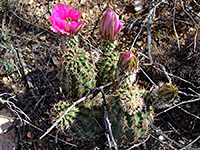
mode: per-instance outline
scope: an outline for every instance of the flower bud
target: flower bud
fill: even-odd
[[[162,99],[167,101],[169,102],[176,99],[178,96],[178,90],[175,86],[170,84],[165,83],[161,85],[158,90],[158,94]]]
[[[119,32],[122,27],[124,23],[119,21],[119,16],[112,10],[110,10],[105,13],[107,14],[104,14],[100,21],[100,32],[103,37],[104,38],[112,42],[116,40],[117,40]]]
[[[119,58],[117,66],[118,66],[118,70],[122,73],[128,73],[129,75],[137,72],[138,66],[138,61],[135,55],[131,52],[126,52],[122,54],[121,54]]]

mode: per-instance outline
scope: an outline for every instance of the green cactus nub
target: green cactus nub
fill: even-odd
[[[162,83],[158,86],[155,86],[153,90],[150,94],[149,100],[149,104],[156,108],[160,109],[170,107],[174,101],[178,100],[179,96],[178,98],[178,89],[173,85],[169,83]]]

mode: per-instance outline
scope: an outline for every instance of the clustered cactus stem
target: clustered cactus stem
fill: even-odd
[[[119,20],[119,16],[112,10],[107,11],[100,20],[100,32],[102,37],[101,44],[101,49],[103,53],[100,55],[95,51],[90,52],[78,47],[78,42],[77,33],[83,28],[84,22],[80,21],[81,13],[79,10],[74,10],[71,6],[58,3],[54,9],[53,7],[53,15],[49,18],[53,25],[50,28],[55,32],[59,32],[67,36],[66,50],[65,50],[58,67],[59,71],[58,76],[65,91],[68,101],[60,101],[54,105],[50,112],[53,123],[61,116],[73,101],[74,99],[82,97],[87,92],[95,87],[104,85],[112,81],[114,84],[107,89],[104,94],[107,95],[108,108],[106,108],[108,111],[114,137],[119,145],[122,145],[127,142],[133,143],[146,136],[150,128],[150,123],[154,118],[154,112],[153,107],[158,108],[170,103],[173,101],[178,99],[178,89],[173,85],[169,83],[164,83],[154,88],[154,90],[150,93],[148,106],[144,101],[148,91],[135,83],[139,60],[132,52],[122,52],[121,54],[115,49],[119,33],[124,23]],[[72,109],[69,113],[64,116],[59,124],[60,129],[68,136],[72,136],[73,138],[86,141],[93,140],[103,134],[105,130],[102,126],[103,119],[102,100],[98,93],[94,95],[93,99],[85,102]],[[66,16],[62,16],[64,11],[67,15]],[[60,18],[55,17],[60,15]],[[97,60],[93,58],[98,57]],[[119,80],[119,82],[113,82]]]

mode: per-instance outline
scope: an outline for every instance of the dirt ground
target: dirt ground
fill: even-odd
[[[88,51],[99,48],[99,42],[101,37],[99,31],[99,21],[102,15],[108,10],[113,9],[119,16],[120,20],[125,23],[120,33],[117,46],[115,50],[120,52],[131,51],[140,59],[140,70],[137,75],[137,83],[148,90],[155,84],[171,81],[179,89],[179,101],[169,108],[157,109],[154,110],[154,119],[147,137],[134,144],[128,143],[125,147],[132,149],[181,149],[185,150],[200,149],[200,33],[200,1],[190,0],[185,1],[181,0],[170,1],[166,0],[144,1],[140,0],[140,3],[136,5],[136,1],[132,0],[113,0],[109,1],[91,0],[75,0],[61,1],[62,3],[71,5],[76,9],[82,11],[82,16],[81,20],[85,22],[85,25],[79,36],[80,40],[80,46]],[[51,25],[49,18],[52,9],[58,1],[51,0],[45,1],[35,0],[0,0],[0,16],[1,20],[0,47],[0,110],[7,108],[11,110],[16,118],[10,132],[16,130],[16,149],[33,149],[37,150],[66,149],[80,150],[87,149],[109,149],[106,137],[103,135],[92,141],[86,141],[78,140],[72,136],[71,137],[61,133],[55,128],[41,140],[40,137],[53,125],[49,115],[53,105],[60,100],[66,99],[65,94],[61,89],[59,79],[57,75],[58,71],[57,62],[62,53],[61,44],[62,40],[61,35],[50,30],[49,26]],[[150,13],[153,20],[150,32],[151,34],[151,50],[152,54],[147,50],[148,42],[147,37],[149,36],[148,31],[149,20]],[[0,149],[4,149],[2,144],[0,142]],[[154,63],[150,64],[151,57]],[[122,145],[119,149],[125,149]]]

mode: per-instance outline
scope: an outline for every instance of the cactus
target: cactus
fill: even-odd
[[[54,105],[50,111],[50,115],[52,123],[53,123],[58,120],[70,105],[71,104],[65,101],[60,101]],[[63,118],[59,123],[58,128],[61,130],[59,131],[63,131],[69,127],[76,117],[79,110],[79,109],[75,107],[71,109]]]
[[[125,74],[129,75],[137,72],[138,70],[138,60],[136,56],[131,52],[127,52],[120,54],[120,56],[117,64],[119,72]]]
[[[119,54],[118,52],[107,52],[103,54],[100,59],[98,63],[97,64],[98,73],[97,76],[97,80],[98,86],[101,85],[107,84],[107,83],[112,81],[116,78],[115,73],[116,75],[117,63],[117,62]]]
[[[104,125],[100,125],[103,121],[103,112],[102,107],[100,107],[97,103],[89,101],[85,103],[71,109],[63,118],[59,123],[57,127],[60,131],[68,136],[72,137],[78,140],[83,140],[88,141],[93,140],[98,137],[104,134]],[[54,105],[50,111],[51,122],[53,123],[58,120],[67,109],[69,106],[70,108],[70,103],[65,101],[60,101]]]
[[[121,80],[122,80],[120,84],[122,85],[120,86],[127,88],[125,87],[133,86],[131,85],[135,82],[136,78],[136,74],[138,70],[138,60],[135,55],[131,52],[126,52],[121,54],[120,55],[120,56],[118,60],[117,67],[117,75],[116,73],[117,78],[121,78]],[[124,79],[123,80],[124,76],[124,75],[129,76]]]
[[[105,39],[101,39],[101,48],[104,54],[105,53],[112,53],[116,46],[117,42],[118,41],[115,41],[111,42]]]
[[[158,86],[155,86],[152,92],[151,94],[150,92],[149,103],[150,105],[154,106],[154,107],[159,109],[169,107],[171,106],[171,103],[177,100],[178,100],[178,89],[173,85],[169,83],[162,83]]]
[[[79,111],[80,110],[77,114],[76,120],[73,122],[68,130],[65,131],[66,134],[71,136],[79,140],[91,141],[104,134],[104,127],[101,123],[103,122],[103,111],[101,107],[97,106],[92,106],[91,108],[87,108],[84,106],[79,107]]]
[[[176,99],[177,99],[178,95],[178,90],[175,86],[171,84],[165,84],[167,83],[160,85],[159,89],[158,90],[158,95],[164,100],[168,102],[172,101]]]
[[[87,88],[94,88],[96,84],[95,79],[96,74],[94,70],[94,65],[90,62],[90,58],[89,53],[79,48],[71,49],[69,48],[67,52],[63,55],[61,63],[59,67],[59,77],[61,81],[63,89],[66,90],[68,96],[75,97],[78,95],[80,97],[84,94],[90,90]]]
[[[146,135],[147,134],[150,127],[150,123],[153,119],[153,111],[151,107],[143,107],[145,106],[143,100],[143,99],[146,95],[146,90],[141,88],[137,85],[132,86],[134,87],[127,87],[127,89],[122,89],[122,88],[117,91],[116,95],[109,99],[110,109],[109,116],[112,126],[112,128],[113,134],[119,145],[123,146],[125,142],[129,142],[130,143],[135,142]]]
[[[142,110],[143,106],[144,106],[144,102],[143,99],[145,95],[146,92],[145,89],[142,89],[135,85],[134,86],[125,88],[124,89],[120,88],[118,93],[120,96],[120,104],[124,107],[122,107],[124,111],[124,112],[128,112],[131,116],[132,115],[137,112]]]

